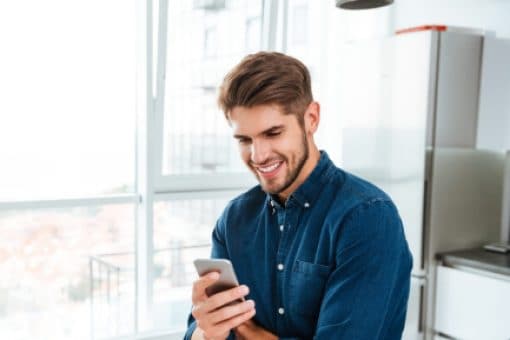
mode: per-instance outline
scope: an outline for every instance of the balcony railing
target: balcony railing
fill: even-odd
[[[115,253],[97,254],[89,257],[91,332],[93,339],[100,339],[132,333],[134,322],[135,283],[134,252],[119,252]],[[190,295],[186,293],[197,276],[192,264],[195,258],[209,256],[210,244],[183,245],[177,243],[169,247],[154,250],[153,263],[153,295],[154,318],[153,322],[157,328],[169,328],[182,327],[186,316],[189,311]]]

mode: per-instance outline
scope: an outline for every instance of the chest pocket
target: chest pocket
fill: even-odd
[[[296,260],[293,267],[289,284],[290,301],[289,299],[291,312],[299,314],[313,316],[318,316],[320,306],[324,292],[325,285],[331,270],[331,266],[317,264]]]

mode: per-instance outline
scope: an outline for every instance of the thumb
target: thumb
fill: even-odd
[[[205,289],[218,280],[220,276],[218,272],[211,272],[204,275],[194,282],[192,289],[192,302],[194,305],[208,298]]]

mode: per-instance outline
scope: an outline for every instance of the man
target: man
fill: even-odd
[[[320,118],[320,105],[312,99],[310,73],[300,61],[279,53],[260,52],[246,57],[225,78],[220,88],[219,103],[238,143],[241,157],[260,184],[230,202],[217,222],[212,235],[212,258],[228,258],[233,265],[241,286],[208,297],[204,289],[218,279],[218,273],[210,273],[199,278],[193,285],[192,300],[193,308],[185,339],[215,339],[236,338],[245,339],[400,339],[404,325],[409,289],[412,260],[397,209],[387,195],[373,185],[336,167],[324,151],[319,151],[314,141]],[[244,303],[228,304],[244,296]]]

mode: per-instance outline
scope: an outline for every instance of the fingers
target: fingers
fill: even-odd
[[[229,331],[234,328],[251,319],[256,313],[255,309],[252,309],[242,314],[238,315],[223,322],[219,324],[219,329],[220,333]]]
[[[228,334],[231,330],[249,320],[256,314],[254,307],[245,312],[237,315],[231,318],[216,324],[210,324],[196,319],[197,327],[201,329],[203,333],[205,338],[212,338],[221,337],[226,334]]]
[[[254,301],[250,300],[229,306],[226,306],[215,311],[211,313],[208,313],[198,307],[191,312],[200,327],[204,330],[209,329],[214,326],[221,326],[221,323],[238,316],[255,310],[254,307]]]
[[[210,297],[202,304],[202,308],[203,308],[205,312],[211,312],[227,304],[240,299],[242,300],[249,292],[249,288],[245,285],[240,285],[242,286],[235,287],[216,294]]]
[[[200,301],[205,300],[207,297],[205,290],[206,288],[218,280],[220,276],[218,272],[211,272],[203,276],[202,276],[193,283],[192,292],[192,302],[194,306]]]
[[[249,300],[240,303],[234,304],[236,305],[227,306],[211,313],[209,319],[212,324],[216,324],[228,319],[230,319],[235,316],[249,312],[254,308],[255,304],[253,300]]]
[[[219,274],[215,272],[211,272],[201,277],[193,283],[192,296],[193,305],[192,314],[196,321],[198,326],[204,333],[207,338],[221,337],[232,329],[238,326],[251,318],[255,315],[255,304],[253,300],[242,301],[245,296],[249,293],[248,287],[244,285],[232,288],[208,297],[205,291],[207,287],[211,285],[219,279]],[[236,300],[242,300],[238,303]]]
[[[197,319],[201,318],[202,316],[213,312],[221,307],[240,299],[241,299],[249,293],[248,287],[244,285],[238,287],[232,288],[222,292],[216,294],[208,298],[203,299],[198,303],[194,303],[194,307],[192,311],[192,315]]]

